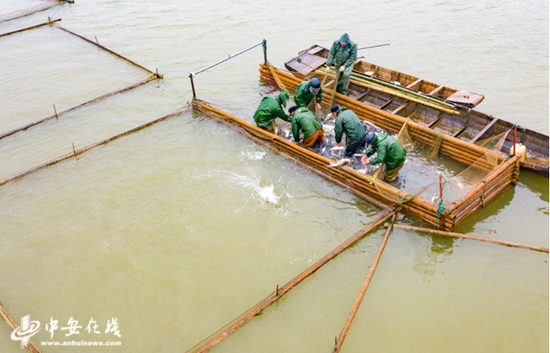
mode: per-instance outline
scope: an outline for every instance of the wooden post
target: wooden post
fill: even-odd
[[[442,178],[442,174],[439,174],[439,178],[440,194],[440,201],[442,204],[443,200],[443,193]],[[442,229],[443,225],[443,214],[441,214],[440,221],[440,227],[438,228]]]
[[[190,73],[189,76],[191,84],[193,95],[193,99],[196,99],[196,94],[195,90],[193,77],[193,73]]]

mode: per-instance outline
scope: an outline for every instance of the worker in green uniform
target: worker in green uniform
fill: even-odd
[[[346,133],[346,146],[345,157],[352,157],[355,152],[365,143],[365,137],[368,131],[366,127],[353,111],[349,110],[344,106],[340,107],[336,104],[331,107],[331,113],[336,117],[335,124],[335,139],[337,146],[341,146],[342,135]]]
[[[320,81],[316,78],[311,79],[313,80],[308,81],[304,81],[299,84],[294,94],[294,99],[296,106],[301,107],[307,107],[314,97],[316,98],[316,109],[321,110],[322,95],[323,93]]]
[[[257,126],[270,132],[275,134],[275,126],[274,122],[277,117],[290,123],[291,119],[284,111],[283,107],[286,107],[286,103],[289,99],[289,95],[285,89],[277,97],[271,96],[266,96],[261,100],[260,104],[255,113],[253,118]]]
[[[307,147],[313,147],[313,146],[324,142],[324,131],[321,124],[317,119],[313,113],[306,108],[294,106],[288,109],[292,119],[291,118],[292,128],[292,132],[295,142],[302,142]],[[300,131],[303,131],[303,139],[300,139]]]
[[[349,35],[345,32],[338,40],[334,41],[328,55],[326,66],[327,66],[326,70],[328,73],[330,65],[335,64],[335,68],[339,73],[337,88],[337,92],[342,94],[347,95],[350,78],[357,56],[357,46],[354,42],[350,40]]]
[[[375,134],[373,132],[369,132],[365,138],[366,143],[370,145],[366,152],[366,156],[363,156],[362,161],[364,165],[375,165],[381,163],[386,163],[386,172],[385,179],[390,182],[395,180],[399,171],[402,167],[405,161],[407,152],[403,146],[386,132]],[[378,156],[370,160],[366,159],[376,152]]]

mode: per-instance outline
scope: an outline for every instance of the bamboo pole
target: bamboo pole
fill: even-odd
[[[174,116],[181,114],[192,108],[188,106],[184,108],[160,118],[141,125],[132,129],[122,133],[101,141],[76,150],[60,157],[22,172],[0,180],[0,186],[4,185],[9,182],[19,179],[27,175],[58,163],[62,161],[83,153],[89,150],[98,146],[106,144],[121,137],[135,132],[152,125],[167,119]]]
[[[452,237],[459,237],[489,242],[495,243],[508,246],[524,248],[536,251],[544,252],[549,253],[549,249],[542,247],[528,245],[512,242],[506,241],[490,238],[472,235],[450,232],[419,227],[396,224],[395,223],[394,227],[403,229],[440,235]]]
[[[51,25],[57,22],[61,21],[61,19],[56,19],[58,20],[54,20],[36,25],[29,27],[24,28],[14,31],[1,34],[0,33],[0,38],[3,37],[18,33],[23,32],[29,30],[35,29],[46,25]]]
[[[164,76],[160,74],[158,74],[127,58],[102,45],[84,37],[65,28],[61,26],[58,25],[54,26],[66,32],[79,38],[100,48],[126,61],[137,67],[138,67],[144,70],[149,73],[157,76],[157,78],[161,78]]]
[[[24,17],[40,12],[45,11],[59,5],[64,1],[60,0],[53,0],[57,2],[57,4],[48,5],[46,6],[40,5],[25,9],[6,14],[1,18],[0,19],[0,23],[5,22]],[[9,16],[14,16],[12,17],[7,17]]]
[[[394,211],[388,208],[367,226],[339,246],[302,273],[281,287],[276,291],[275,295],[266,301],[261,302],[254,306],[252,310],[247,311],[245,315],[241,315],[238,320],[234,320],[229,326],[227,325],[206,339],[187,351],[187,353],[195,352],[198,353],[203,353],[208,351],[225,338],[249,321],[274,302],[284,295],[301,282],[320,268],[329,261],[358,241],[389,218],[394,216]]]
[[[55,114],[13,130],[0,135],[0,140],[4,138],[14,134],[18,132],[26,130],[32,127],[54,118],[58,118],[60,114],[61,115],[102,100],[117,94],[125,92],[138,87],[156,79],[157,79],[156,75],[150,75],[149,77],[136,83],[130,85],[118,90],[110,92],[94,99],[73,107],[58,113],[56,110]],[[55,105],[54,108],[55,111]]]
[[[452,115],[458,115],[461,113],[455,109],[453,105],[440,101],[433,102],[429,100],[422,98],[428,98],[418,94],[413,94],[412,92],[404,93],[397,90],[391,88],[385,87],[379,84],[369,82],[366,80],[356,78],[353,82],[355,85],[371,89],[394,96],[400,98],[406,99],[410,101],[415,102],[420,104],[446,113]],[[320,73],[319,70],[315,72]]]
[[[0,315],[2,318],[8,325],[11,328],[12,332],[17,330],[20,328],[19,327],[4,308],[0,302]],[[34,353],[41,353],[38,349],[32,342],[29,337],[26,347],[30,350],[28,351],[30,351]]]
[[[352,308],[352,310],[336,343],[333,353],[337,353],[339,352],[347,334],[357,312],[368,287],[376,269],[390,234],[394,222],[396,217],[394,213],[391,222],[385,234],[384,238],[368,274],[356,300]]]

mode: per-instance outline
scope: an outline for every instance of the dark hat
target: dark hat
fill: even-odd
[[[291,107],[288,109],[288,112],[291,113],[297,110],[299,108],[295,105]]]
[[[375,138],[375,134],[372,132],[368,132],[368,133],[365,138],[366,143],[370,145],[374,140]]]
[[[320,82],[317,78],[313,78],[309,83],[311,87],[316,88],[320,88]]]
[[[339,38],[340,43],[346,45],[350,42],[349,34],[345,33]]]
[[[339,106],[336,104],[334,104],[331,108],[331,110],[330,108],[331,113],[337,112],[339,110]]]

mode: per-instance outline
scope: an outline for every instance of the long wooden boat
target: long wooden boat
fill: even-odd
[[[434,83],[415,76],[386,68],[358,59],[355,64],[352,77],[362,76],[366,80],[375,83],[381,84],[399,91],[408,91],[415,92],[427,98],[438,100],[457,106],[475,107],[483,101],[484,95],[479,94],[467,91],[463,89],[456,89]],[[291,71],[296,71],[304,75],[325,65],[330,50],[318,45],[313,46],[300,52],[298,56],[286,62],[285,67]]]
[[[370,84],[368,80],[362,80],[361,77],[369,77],[363,70],[377,66],[358,60],[355,65],[355,72],[350,81],[348,96],[359,102],[399,117],[407,118],[428,128],[459,139],[466,142],[483,146],[483,142],[510,130],[514,127],[513,123],[471,109],[482,100],[476,100],[469,103],[449,100],[452,95],[465,90],[455,90],[428,82],[423,80],[411,82],[415,77],[383,68],[377,68],[372,76],[378,79],[388,79],[393,82],[397,81],[403,82],[401,86],[417,89],[417,93],[424,95],[426,91],[430,91],[432,98],[440,98],[441,103],[452,103],[454,107],[449,107],[430,100],[417,99],[419,95],[406,95],[397,90],[383,89],[379,86]],[[525,145],[527,150],[526,159],[520,163],[523,168],[548,177],[549,171],[549,136],[517,125],[516,132],[516,142]],[[315,70],[325,64],[328,50],[316,45],[302,52],[295,58],[288,61],[285,65],[293,75],[300,79],[305,79],[304,73],[311,76],[312,73],[319,75],[323,74],[325,70]],[[510,153],[514,139],[513,130],[506,138],[500,152],[506,155]],[[308,71],[299,65],[307,66]],[[332,83],[329,79],[326,87]],[[437,91],[431,87],[441,88]],[[440,92],[439,96],[433,92]]]

